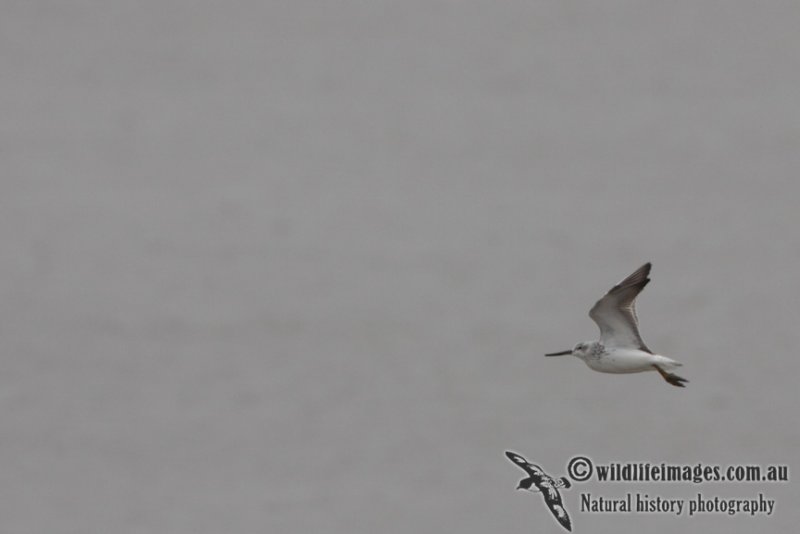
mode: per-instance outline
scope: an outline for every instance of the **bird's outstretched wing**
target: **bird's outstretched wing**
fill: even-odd
[[[601,342],[607,347],[634,348],[652,353],[642,339],[638,330],[638,320],[635,309],[635,299],[650,280],[648,276],[651,268],[651,263],[648,262],[615,286],[593,306],[589,313],[590,317],[597,323],[601,332]]]
[[[564,508],[560,494],[556,488],[550,486],[541,490],[546,504],[556,519],[566,530],[571,531],[571,520],[565,508]]]
[[[506,456],[514,463],[522,469],[531,476],[539,478],[544,474],[538,466],[530,463],[525,458],[520,455],[510,451],[506,451]]]

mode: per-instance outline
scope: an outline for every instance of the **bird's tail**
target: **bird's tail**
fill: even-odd
[[[660,355],[657,355],[658,361],[658,365],[666,369],[671,369],[683,366],[683,364],[671,358]]]

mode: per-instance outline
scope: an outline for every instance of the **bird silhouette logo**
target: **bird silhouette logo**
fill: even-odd
[[[571,532],[572,528],[570,517],[563,505],[558,488],[568,489],[571,485],[567,478],[563,477],[556,479],[546,474],[540,466],[529,462],[519,454],[506,450],[505,455],[515,464],[527,473],[528,477],[521,479],[516,489],[521,489],[533,492],[541,492],[547,506],[560,525]]]

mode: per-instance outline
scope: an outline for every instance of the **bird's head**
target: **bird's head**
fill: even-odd
[[[583,342],[576,344],[574,348],[570,350],[552,353],[544,355],[550,357],[555,356],[572,355],[582,359],[586,357],[589,353],[590,354],[595,343],[591,342]]]
[[[533,484],[533,478],[529,477],[520,480],[516,489],[519,490],[528,490]]]

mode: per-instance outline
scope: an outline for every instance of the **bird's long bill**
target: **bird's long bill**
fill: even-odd
[[[549,357],[567,355],[571,354],[574,352],[572,350],[568,350],[564,351],[545,354],[545,356]]]

